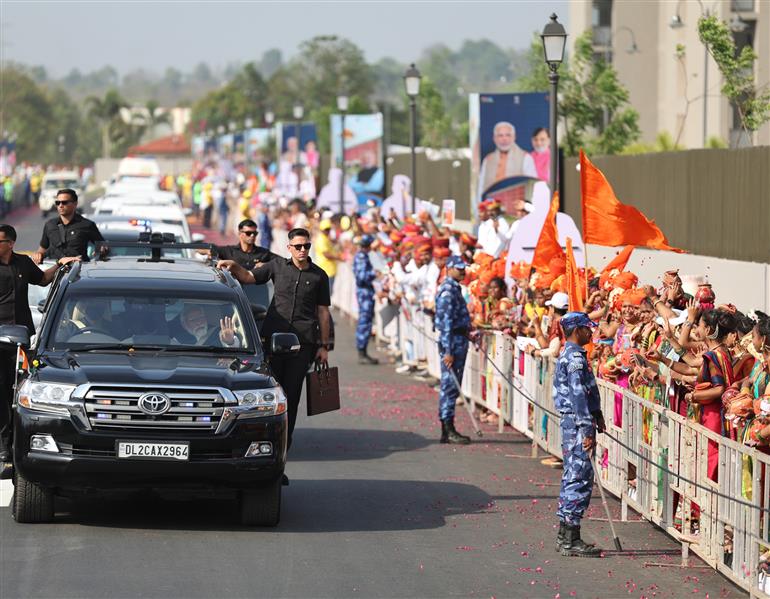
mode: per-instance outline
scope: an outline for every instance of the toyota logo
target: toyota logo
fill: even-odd
[[[140,396],[138,400],[138,408],[143,412],[149,415],[156,416],[166,413],[171,407],[171,401],[169,397],[164,394],[155,392],[150,392]]]

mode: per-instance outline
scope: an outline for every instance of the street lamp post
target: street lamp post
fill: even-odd
[[[421,78],[421,75],[413,62],[405,73],[404,78],[406,93],[409,98],[410,114],[410,137],[411,159],[411,213],[415,212],[415,199],[417,194],[416,179],[416,99],[419,94]],[[406,216],[406,210],[404,210],[404,216]]]
[[[268,145],[272,148],[270,151],[270,158],[272,163],[272,152],[275,148],[271,145],[274,143],[273,126],[275,115],[272,109],[268,108],[264,115],[264,121],[267,126],[268,130]]]
[[[298,102],[293,105],[293,116],[296,122],[295,125],[295,136],[297,145],[295,166],[300,166],[301,162],[300,161],[301,146],[300,142],[301,138],[301,124],[304,114],[304,107]]]
[[[340,165],[341,173],[339,191],[339,208],[340,214],[345,214],[344,203],[345,169],[345,118],[349,105],[349,100],[348,96],[344,94],[340,94],[337,98],[337,107],[340,113],[341,119],[340,142],[341,142],[340,159]]]
[[[251,117],[247,117],[244,121],[244,137],[243,141],[245,154],[245,162],[248,167],[251,163],[251,150],[249,146],[248,132],[253,126],[254,122]]]
[[[558,80],[559,82],[558,70],[563,60],[567,35],[563,25],[558,22],[556,13],[550,16],[551,21],[546,25],[541,36],[544,52],[545,61],[549,69],[550,97],[550,136],[551,140],[550,153],[550,176],[549,181],[552,195],[557,189],[558,155],[557,130],[557,120],[558,116],[557,105]]]

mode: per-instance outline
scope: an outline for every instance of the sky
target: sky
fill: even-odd
[[[406,0],[358,1],[216,1],[70,1],[0,0],[0,42],[4,60],[45,66],[51,76],[63,76],[75,67],[85,72],[107,65],[115,67],[121,74],[139,68],[162,73],[169,65],[186,72],[203,60],[213,67],[222,67],[231,62],[258,60],[264,51],[271,48],[281,48],[285,59],[295,53],[298,43],[317,35],[336,35],[347,38],[361,47],[370,63],[388,55],[404,63],[416,60],[424,48],[440,42],[456,50],[465,39],[488,39],[505,48],[526,48],[534,31],[542,30],[552,12],[557,12],[561,22],[568,26],[568,0],[534,0],[412,1]]]

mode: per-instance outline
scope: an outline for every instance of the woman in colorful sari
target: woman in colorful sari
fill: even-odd
[[[700,316],[696,332],[699,338],[704,340],[707,349],[702,356],[703,362],[700,369],[695,389],[685,394],[685,401],[700,408],[700,423],[708,429],[721,435],[725,434],[721,399],[724,392],[734,381],[732,356],[725,342],[728,335],[736,331],[736,323],[734,315],[724,310],[715,309],[707,311]],[[715,482],[718,478],[718,443],[708,440],[708,477]]]

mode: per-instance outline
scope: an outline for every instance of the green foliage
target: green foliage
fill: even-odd
[[[633,143],[624,148],[620,154],[631,155],[651,153],[679,151],[686,149],[684,146],[676,143],[669,132],[663,131],[658,134],[654,143],[651,144],[642,142]]]
[[[629,106],[629,92],[620,82],[613,66],[594,54],[591,34],[588,30],[576,40],[574,55],[565,76],[559,105],[566,132],[562,144],[567,155],[576,156],[581,148],[592,154],[617,154],[631,143],[639,139],[638,113]]]
[[[708,138],[708,139],[705,147],[709,149],[724,149],[728,147],[728,144],[723,139],[718,136],[712,136]]]
[[[738,51],[728,24],[713,15],[699,18],[698,25],[699,37],[716,63],[723,78],[722,92],[730,101],[736,109],[744,131],[749,134],[759,129],[762,125],[770,120],[770,90],[757,88],[754,77],[754,66],[757,56],[752,47],[748,44]]]
[[[559,69],[559,117],[564,123],[565,132],[560,141],[567,156],[576,156],[581,148],[592,154],[616,154],[640,138],[637,113],[629,104],[629,92],[621,83],[613,66],[594,53],[591,34],[589,30],[576,39],[574,55],[564,62]],[[526,56],[527,74],[515,81],[514,90],[523,92],[546,91],[550,89],[548,68],[544,60],[542,44],[539,35],[535,34]]]
[[[526,70],[524,74],[517,79],[514,84],[514,91],[525,92],[540,92],[547,91],[550,85],[548,79],[548,68],[545,62],[542,41],[538,33],[534,33],[530,46],[525,55],[524,61],[526,66]],[[560,69],[561,72],[568,72],[569,65],[568,65],[566,58]]]
[[[17,154],[20,160],[43,158],[50,156],[53,135],[57,134],[54,130],[54,107],[44,91],[28,76],[13,68],[0,70],[2,81],[0,88],[0,120],[4,129],[18,135],[17,146]]]

